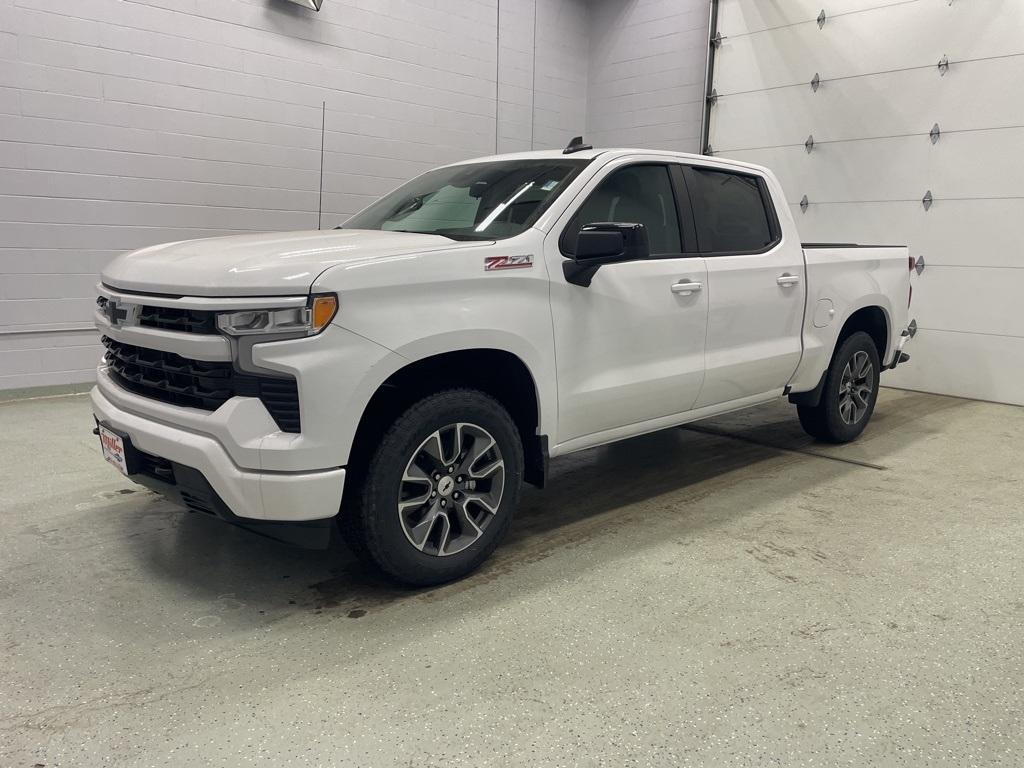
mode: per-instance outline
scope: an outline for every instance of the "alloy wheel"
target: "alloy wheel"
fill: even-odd
[[[413,453],[404,471],[399,490],[398,514],[405,536],[413,546],[423,553],[441,557],[455,554],[465,549],[478,539],[497,514],[505,484],[505,464],[496,440],[487,430],[475,424],[460,422],[443,427],[429,435]]]
[[[870,406],[873,389],[873,367],[869,355],[863,351],[858,351],[852,357],[843,370],[839,390],[839,412],[842,419],[847,425],[853,425],[859,422],[867,412]]]

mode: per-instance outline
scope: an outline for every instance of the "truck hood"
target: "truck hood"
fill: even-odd
[[[242,296],[297,295],[308,292],[315,279],[329,267],[434,250],[447,250],[480,243],[459,242],[437,235],[365,230],[329,230],[245,235],[176,242],[146,248],[117,257],[102,271],[102,279],[105,284],[121,290],[196,296]]]

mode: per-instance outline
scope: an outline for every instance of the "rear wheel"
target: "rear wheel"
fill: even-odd
[[[523,467],[523,450],[517,428],[505,408],[492,397],[476,390],[456,389],[430,395],[408,409],[387,429],[366,469],[353,508],[343,511],[351,544],[385,573],[407,584],[422,586],[443,583],[470,573],[492,553],[509,528],[519,496]]]
[[[836,443],[848,442],[859,436],[866,426],[873,412],[878,394],[880,363],[878,351],[871,336],[863,332],[856,332],[843,341],[837,350],[830,365],[818,405],[814,406],[798,405],[798,414],[802,426],[807,433],[820,440]]]

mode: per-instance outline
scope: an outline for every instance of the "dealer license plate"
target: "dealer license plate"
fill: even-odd
[[[99,425],[99,434],[103,455],[105,459],[119,470],[123,474],[127,476],[128,472],[124,441],[121,437],[102,425]]]

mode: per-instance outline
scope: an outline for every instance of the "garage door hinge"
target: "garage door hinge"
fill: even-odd
[[[823,28],[827,17],[824,9],[822,9],[817,17],[817,22],[819,29]]]
[[[720,47],[724,38],[723,37],[720,32],[716,31],[715,35],[710,39],[711,44],[716,48]]]
[[[933,201],[933,197],[932,193],[929,189],[925,194],[921,201],[925,211],[928,211],[932,205]]]
[[[941,133],[940,128],[938,123],[935,123],[929,133],[930,138],[932,145],[936,144],[940,137]]]
[[[810,82],[811,89],[815,92],[818,90],[820,83],[820,77],[819,73],[816,73]]]
[[[805,194],[800,201],[799,206],[801,211],[805,213],[809,205],[809,201],[807,195]]]
[[[915,263],[915,270],[916,274],[920,275],[925,269],[926,264],[923,256],[919,256]]]
[[[714,106],[717,102],[719,97],[716,89],[712,89],[711,94],[707,97],[707,101],[709,105]]]
[[[944,76],[949,69],[950,63],[947,55],[944,55],[939,61],[937,65],[938,71],[939,69],[940,76]]]
[[[807,154],[811,153],[814,147],[815,142],[814,141],[813,135],[809,135],[807,139],[804,144]]]

